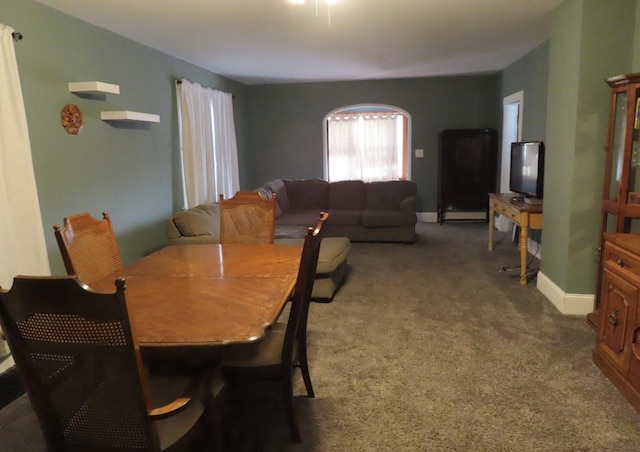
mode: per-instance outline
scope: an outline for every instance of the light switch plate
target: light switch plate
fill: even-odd
[[[424,150],[422,149],[415,149],[415,157],[418,158],[423,158],[424,156]]]

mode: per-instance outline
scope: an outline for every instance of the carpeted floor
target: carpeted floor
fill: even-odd
[[[495,251],[487,252],[487,224],[480,223],[419,224],[420,239],[415,245],[353,243],[349,261],[351,269],[348,281],[331,304],[312,304],[309,322],[310,364],[316,399],[296,398],[296,407],[305,443],[291,446],[280,405],[272,399],[233,404],[230,408],[234,422],[256,433],[267,451],[634,451],[640,450],[640,422],[636,413],[591,361],[594,333],[582,317],[563,316],[535,289],[535,280],[522,288],[517,280],[518,252],[509,235],[497,233]],[[0,411],[0,451],[42,451],[36,425],[24,396]],[[301,378],[296,378],[296,394],[304,394]],[[259,387],[262,396],[271,388]]]

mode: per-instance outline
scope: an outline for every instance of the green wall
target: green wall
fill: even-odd
[[[566,293],[593,293],[595,284],[594,253],[598,243],[599,221],[607,127],[609,90],[603,79],[610,76],[631,71],[637,0],[619,0],[615,2],[603,2],[599,0],[566,0],[554,11],[550,41],[549,86],[547,120],[547,154],[545,172],[545,219],[543,232],[544,252],[541,271]]]
[[[546,132],[547,99],[548,83],[549,41],[547,41],[504,69],[501,74],[501,80],[500,95],[501,99],[520,91],[524,91],[523,113],[523,131],[522,140],[529,141],[545,140]]]
[[[235,95],[236,121],[242,174],[244,140],[244,86],[86,23],[30,0],[0,0],[1,22],[22,33],[24,37],[15,47],[29,129],[34,166],[47,245],[53,274],[64,271],[51,225],[62,222],[64,216],[86,211],[98,217],[104,209],[110,212],[124,259],[127,263],[166,244],[164,219],[182,207],[182,193],[179,176],[178,138],[174,79],[185,78]],[[135,125],[130,128],[114,126],[100,120],[100,110],[136,110],[160,115],[160,124]],[[120,95],[107,95],[92,100],[68,92],[67,82],[93,80],[120,85]],[[84,127],[79,135],[68,135],[61,125],[60,112],[67,103],[79,105],[84,117]]]
[[[438,134],[445,128],[501,128],[499,74],[490,75],[422,78],[391,80],[261,85],[247,87],[247,143],[249,166],[249,188],[256,187],[273,178],[323,178],[323,119],[329,112],[343,106],[368,103],[375,103],[393,105],[405,110],[410,114],[412,121],[411,147],[424,149],[424,158],[411,157],[412,179],[417,183],[420,202],[418,207],[420,211],[435,212],[437,208],[438,154]]]

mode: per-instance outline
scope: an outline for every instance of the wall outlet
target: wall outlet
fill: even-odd
[[[422,149],[415,149],[415,157],[418,158],[423,158],[424,156],[424,150]]]

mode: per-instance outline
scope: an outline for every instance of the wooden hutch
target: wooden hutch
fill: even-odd
[[[593,356],[594,362],[616,386],[636,410],[640,412],[640,299],[640,170],[640,77],[640,73],[617,76],[606,80],[611,89],[608,141],[607,145],[600,236],[595,311],[587,316],[588,320],[596,329],[597,333]]]

